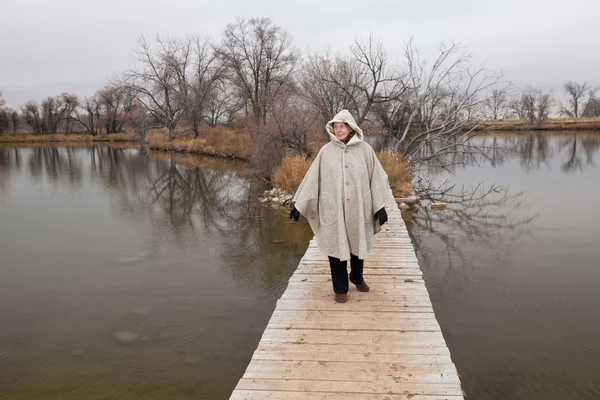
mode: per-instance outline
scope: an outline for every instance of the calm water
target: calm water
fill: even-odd
[[[0,148],[0,399],[96,399],[119,398],[160,399],[227,399],[247,365],[279,297],[312,236],[306,224],[290,224],[285,212],[259,206],[255,200],[265,187],[244,175],[244,164],[204,158],[167,158],[163,155],[148,156],[135,149],[101,148]],[[453,195],[483,182],[476,195],[466,200],[447,196],[451,209],[406,215],[435,309],[470,399],[482,400],[531,399],[600,399],[600,212],[600,170],[597,166],[600,141],[592,136],[553,138],[525,135],[519,138],[495,140],[504,146],[477,160],[482,166],[430,172],[441,180],[448,178],[456,185]],[[120,344],[114,335],[127,330],[140,336],[133,343]],[[485,194],[492,184],[511,187]]]
[[[414,219],[410,219],[412,237],[416,246],[435,311],[470,399],[485,400],[521,399],[546,400],[600,399],[600,167],[600,136],[581,135],[558,138],[535,134],[509,140],[498,138],[497,142],[506,145],[505,150],[487,152],[487,160],[478,159],[482,166],[456,169],[452,173],[432,171],[440,180],[449,179],[456,185],[454,194],[485,183],[472,200],[460,201],[455,197],[447,197],[451,208],[443,212],[422,210]],[[511,187],[506,191],[484,195],[493,184]],[[481,145],[493,144],[491,138]]]
[[[292,225],[284,213],[261,207],[253,200],[264,188],[241,174],[244,164],[199,158],[183,160],[154,159],[135,150],[101,147],[80,149],[43,147],[31,149],[0,148],[0,399],[223,399],[228,398],[247,365],[279,297],[312,236],[306,225]],[[138,341],[120,345],[113,335],[124,330],[140,335]]]

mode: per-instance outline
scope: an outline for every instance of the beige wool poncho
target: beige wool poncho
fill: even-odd
[[[370,145],[363,141],[363,133],[348,110],[342,110],[325,127],[332,141],[322,147],[296,192],[293,201],[297,210],[306,217],[316,238],[320,250],[327,255],[347,261],[351,253],[364,260],[372,248],[374,236],[380,229],[380,225],[375,219],[374,214],[386,205],[396,203],[389,185],[388,177]],[[346,145],[335,136],[333,126],[334,122],[346,122],[356,133]]]

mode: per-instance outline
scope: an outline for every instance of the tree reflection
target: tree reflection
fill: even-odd
[[[282,274],[292,274],[312,235],[307,222],[291,224],[285,211],[264,207],[257,200],[265,188],[265,183],[246,175],[247,166],[241,162],[219,160],[209,157],[172,157],[161,152],[150,157],[137,149],[103,145],[92,145],[83,147],[40,146],[16,149],[0,148],[0,164],[8,174],[26,159],[27,172],[32,179],[79,188],[87,175],[95,188],[102,187],[116,213],[123,218],[131,218],[132,224],[137,221],[150,222],[146,239],[156,243],[155,251],[159,252],[166,237],[177,247],[198,247],[199,243],[209,241],[218,249],[220,263],[231,277],[233,282],[244,290],[251,290],[256,296],[256,288],[263,288],[265,297],[272,295],[270,289],[282,283]]]
[[[221,173],[210,168],[188,167],[177,164],[174,158],[167,161],[168,167],[152,183],[149,192],[150,204],[158,206],[168,216],[172,225],[176,227],[186,224],[192,226],[195,218],[199,217],[206,228],[213,228],[220,231],[227,230],[228,221],[232,220],[236,206],[234,198],[229,195],[236,183],[232,173]]]
[[[590,166],[595,166],[593,158],[600,147],[600,139],[587,137],[581,137],[575,135],[566,139],[561,139],[558,145],[559,151],[565,153],[565,158],[561,166],[563,172],[568,173],[577,171],[582,171]]]
[[[443,211],[433,211],[426,207],[421,208],[417,215],[404,216],[412,233],[415,227],[420,234],[412,236],[415,248],[425,259],[433,254],[425,250],[420,240],[428,236],[424,242],[427,246],[431,246],[429,238],[434,237],[438,238],[443,247],[449,270],[455,265],[463,266],[468,265],[465,254],[465,243],[472,242],[477,242],[477,246],[483,246],[487,248],[498,248],[501,241],[508,242],[515,241],[527,232],[525,227],[537,216],[528,214],[524,211],[525,201],[523,192],[511,192],[509,188],[505,188],[494,185],[486,188],[481,184],[472,189],[449,187],[439,192],[439,197],[435,199],[448,204],[448,209]],[[434,254],[439,255],[440,251]]]
[[[222,161],[204,162],[199,158],[194,161],[171,158],[166,161],[169,166],[152,183],[148,192],[150,203],[168,216],[172,226],[186,225],[195,231],[194,222],[200,220],[207,233],[219,236],[222,263],[232,275],[232,281],[239,285],[241,290],[251,290],[256,296],[256,288],[271,289],[276,282],[281,282],[282,274],[291,273],[296,266],[312,235],[308,224],[291,224],[285,212],[264,207],[256,200],[265,188],[264,182],[244,176],[239,165]],[[265,290],[264,295],[271,296],[270,290]],[[296,258],[289,256],[292,252],[296,254]]]
[[[434,175],[446,172],[455,173],[457,169],[472,166],[487,166],[498,167],[504,164],[514,153],[515,144],[507,138],[491,135],[481,135],[466,140],[458,135],[450,135],[443,140],[436,140],[430,141],[416,149],[404,148],[399,150],[408,153],[413,153],[416,158],[420,160],[426,160],[426,162],[417,164],[418,172],[424,172],[428,175]]]
[[[594,157],[600,148],[600,138],[588,135],[574,134],[562,134],[559,136],[553,136],[547,132],[535,132],[527,135],[518,139],[517,150],[520,160],[521,167],[527,171],[537,170],[544,166],[550,166],[551,161],[556,159],[560,164],[561,171],[565,173],[571,173],[577,171],[583,171],[591,166],[595,166]]]
[[[550,146],[550,142],[547,135],[543,133],[535,133],[519,139],[517,147],[521,166],[524,170],[529,171],[540,169],[542,165],[548,165],[548,158],[552,153]]]
[[[48,181],[55,183],[62,181],[66,181],[75,185],[80,185],[82,181],[81,170],[81,158],[77,156],[75,149],[71,147],[41,146],[36,146],[30,149],[31,152],[28,158],[27,163],[31,176],[35,179],[40,180],[44,174]]]

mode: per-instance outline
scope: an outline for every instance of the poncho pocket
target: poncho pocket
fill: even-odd
[[[322,225],[329,225],[334,224],[337,220],[337,206],[335,201],[332,195],[328,193],[322,193],[319,198],[319,220]]]

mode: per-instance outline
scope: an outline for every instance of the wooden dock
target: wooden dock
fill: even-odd
[[[297,269],[289,281],[287,289],[280,299],[249,365],[230,398],[236,400],[314,400],[318,399],[337,400],[451,400],[464,399],[458,374],[434,314],[432,306],[413,247],[399,210],[387,207],[389,221],[376,236],[375,246],[364,263],[364,278],[372,290],[367,293],[358,292],[350,283],[349,302],[342,304],[334,303],[328,258],[320,252],[313,238]]]

